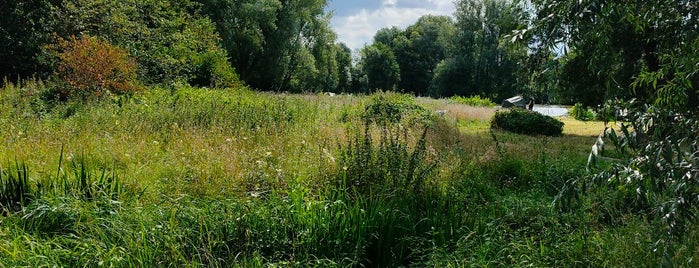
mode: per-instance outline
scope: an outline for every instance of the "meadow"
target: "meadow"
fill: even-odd
[[[694,230],[675,246],[670,255],[652,251],[657,237],[652,221],[632,214],[620,200],[599,189],[570,207],[558,196],[568,181],[590,176],[585,167],[591,144],[604,128],[601,122],[580,122],[566,117],[563,137],[528,136],[489,130],[495,107],[478,107],[394,93],[378,93],[370,95],[277,94],[254,92],[244,88],[217,90],[186,87],[154,88],[128,96],[58,102],[45,99],[43,83],[30,81],[22,85],[8,84],[0,90],[0,209],[0,267],[405,267],[656,267],[672,262],[675,266],[692,267],[699,254],[698,233]]]

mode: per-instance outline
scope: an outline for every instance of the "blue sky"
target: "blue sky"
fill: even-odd
[[[338,41],[347,44],[351,49],[355,50],[360,48],[365,44],[371,43],[373,36],[377,30],[387,27],[396,26],[404,28],[416,22],[419,17],[429,14],[436,15],[452,15],[455,10],[453,0],[329,0],[328,10],[332,10],[334,13],[331,24],[338,35]]]

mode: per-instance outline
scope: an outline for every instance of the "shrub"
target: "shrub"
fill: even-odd
[[[195,69],[189,80],[189,84],[195,86],[202,87],[221,88],[236,87],[242,85],[233,67],[228,64],[225,53],[221,55],[216,55],[217,50],[212,52],[195,57],[194,62]]]
[[[417,104],[413,96],[404,94],[385,92],[379,92],[371,96],[371,102],[365,108],[362,117],[368,123],[374,123],[378,125],[394,124],[399,123],[403,120],[410,122],[422,122],[431,114],[425,109]]]
[[[576,120],[585,121],[590,121],[595,119],[596,117],[595,113],[591,110],[586,107],[584,107],[581,103],[577,103],[570,109],[570,113]]]
[[[60,92],[62,98],[75,94],[92,94],[99,96],[105,93],[122,94],[132,92],[137,89],[137,82],[136,65],[128,56],[126,51],[107,42],[94,37],[84,36],[80,38],[71,37],[67,40],[60,40],[59,45],[60,52],[58,56],[60,61],[57,71],[58,78],[67,85]]]
[[[449,102],[454,103],[462,104],[471,106],[484,107],[493,107],[496,105],[488,98],[482,98],[478,95],[467,98],[460,96],[453,96],[449,98]]]
[[[557,120],[551,117],[547,116],[531,111],[520,109],[514,109],[507,111],[497,111],[491,122],[491,128],[503,130],[521,134],[532,135],[561,136],[562,134],[564,123]]]
[[[351,189],[360,193],[369,193],[372,188],[381,189],[421,191],[424,184],[434,171],[435,165],[429,158],[427,147],[427,136],[431,123],[429,113],[415,102],[413,96],[394,93],[379,93],[372,96],[371,102],[366,105],[361,120],[361,128],[348,129],[349,138],[346,146],[340,146],[340,161],[342,168],[337,177],[341,188]]]

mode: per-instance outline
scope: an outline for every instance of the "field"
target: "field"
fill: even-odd
[[[626,205],[598,190],[571,207],[556,198],[569,180],[586,178],[589,174],[585,167],[591,144],[604,127],[600,122],[583,123],[566,117],[563,137],[527,136],[489,130],[489,121],[496,109],[473,107],[391,93],[378,93],[370,96],[269,94],[240,89],[154,88],[128,97],[55,103],[42,100],[43,84],[36,82],[22,86],[8,85],[0,90],[0,163],[2,214],[0,218],[0,267],[164,267],[357,267],[474,267],[658,267],[670,261],[679,266],[695,266],[691,259],[699,257],[697,231],[690,234],[669,253],[654,252],[654,223],[618,209]]]

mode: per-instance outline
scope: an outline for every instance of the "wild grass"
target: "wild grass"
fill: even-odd
[[[533,137],[494,131],[495,141],[487,129],[493,108],[476,108],[390,93],[367,96],[284,95],[252,92],[246,89],[211,90],[192,88],[153,88],[133,96],[95,102],[46,103],[41,97],[43,86],[37,80],[20,86],[7,84],[0,90],[0,176],[4,214],[0,218],[0,266],[64,266],[160,267],[165,266],[248,267],[288,266],[357,267],[433,266],[438,267],[489,266],[511,267],[660,266],[661,258],[651,252],[653,223],[617,210],[620,204],[605,200],[603,193],[562,210],[553,201],[568,180],[586,177],[585,162],[592,139],[582,124],[560,137]],[[699,237],[695,231],[676,249],[673,259],[678,266],[694,266]],[[437,110],[448,110],[443,117],[433,112]]]

